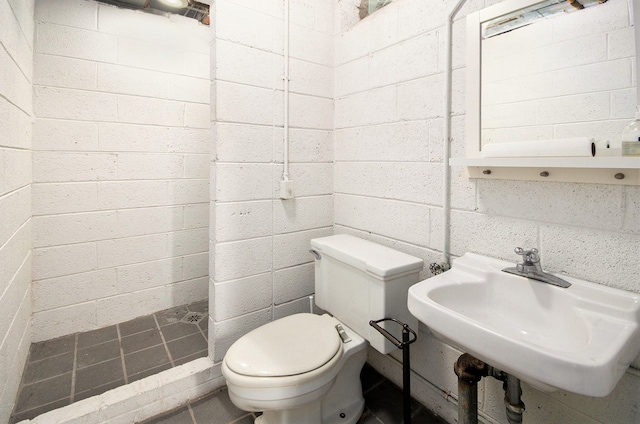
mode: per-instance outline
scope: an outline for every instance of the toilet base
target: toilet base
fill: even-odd
[[[268,410],[255,420],[255,424],[356,424],[364,409],[364,401],[360,379],[360,373],[366,361],[367,353],[367,343],[363,343],[356,348],[342,368],[331,388],[323,397],[300,408],[281,410]]]
[[[307,407],[293,410],[277,411],[266,411],[254,421],[254,424],[331,424],[339,422],[341,424],[356,424],[364,410],[364,399],[353,404],[346,408],[342,408],[341,412],[337,417],[333,416],[322,418],[322,407],[319,401],[312,405],[307,405]],[[344,414],[344,418],[339,415]]]

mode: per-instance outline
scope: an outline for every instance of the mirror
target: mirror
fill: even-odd
[[[467,39],[467,157],[479,157],[483,146],[489,143],[581,137],[587,137],[602,142],[620,143],[621,130],[633,119],[636,105],[634,31],[630,0],[609,0],[603,3],[579,1],[587,7],[567,14],[573,8],[567,1],[551,0],[540,3],[533,0],[508,0],[468,16]],[[540,19],[528,21],[530,15]]]

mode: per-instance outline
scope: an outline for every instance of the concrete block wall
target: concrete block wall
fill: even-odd
[[[452,167],[450,188],[442,187],[442,171],[444,95],[444,20],[455,1],[427,2],[420,0],[403,0],[394,2],[336,36],[335,81],[335,231],[349,233],[381,243],[423,258],[427,264],[440,259],[443,238],[442,190],[451,189],[452,205],[450,228],[452,253],[454,257],[469,251],[514,261],[513,247],[539,247],[545,269],[640,293],[638,269],[632,258],[640,243],[637,220],[639,188],[632,186],[623,187],[589,184],[470,180],[465,167]],[[534,423],[606,423],[625,424],[640,421],[640,399],[627,394],[640,392],[640,373],[631,367],[611,395],[605,398],[591,398],[563,392],[543,393],[524,385],[523,400],[527,407],[523,421]],[[451,368],[461,352],[435,339],[426,327],[420,325],[418,342],[412,346],[413,394],[450,423],[457,421],[457,407],[449,399],[457,393],[457,379]],[[452,157],[464,157],[465,52],[466,14],[494,2],[468,2],[457,15],[453,28]],[[482,422],[506,424],[501,383],[485,378],[479,388],[480,413]],[[400,363],[370,349],[368,361],[398,384],[402,383]],[[629,8],[629,2],[613,0],[609,9],[596,9],[603,21],[615,18],[608,11]],[[627,51],[622,56],[629,59],[628,47],[619,42],[614,48]]]
[[[634,118],[636,99],[634,64],[634,34],[628,2],[624,0],[614,0],[599,8],[587,8],[579,13],[569,13],[506,33],[482,41],[483,68],[482,73],[482,129],[483,142],[563,138],[585,136],[620,145],[620,135],[625,125]]]
[[[33,46],[33,23],[34,1],[10,0],[0,0],[0,134],[0,233],[0,341],[0,422],[8,422],[10,416],[28,352],[31,332],[30,320],[31,310],[31,278],[33,258],[31,244],[32,224],[31,213],[32,179],[31,173],[32,145],[31,139],[33,107],[31,86],[33,78],[32,54]]]
[[[217,0],[215,4],[215,36],[212,47],[214,86],[213,90],[215,155],[212,164],[211,244],[210,319],[210,354],[215,362],[220,361],[231,344],[248,331],[271,320],[297,312],[309,312],[309,297],[313,292],[313,258],[308,252],[310,239],[332,234],[333,230],[333,47],[334,3],[329,0],[308,0],[290,1],[290,130],[289,135],[290,179],[294,181],[295,199],[280,200],[279,185],[283,172],[284,76],[284,2],[277,0],[250,2],[239,0]]]
[[[34,63],[33,206],[33,342],[110,325],[181,304],[206,299],[208,288],[208,218],[210,119],[209,27],[184,17],[155,15],[116,7],[88,0],[49,0],[36,2]]]
[[[335,214],[336,232],[349,232],[410,253],[424,259],[426,264],[438,260],[437,241],[439,234],[436,226],[442,202],[442,170],[441,155],[442,109],[434,98],[441,98],[444,92],[444,80],[442,76],[440,29],[433,18],[425,19],[423,25],[418,25],[410,14],[417,10],[420,18],[433,11],[440,17],[446,5],[422,6],[424,2],[404,0],[410,5],[390,5],[360,21],[349,29],[336,35],[335,84],[336,117],[335,122]],[[429,274],[425,265],[424,276]]]

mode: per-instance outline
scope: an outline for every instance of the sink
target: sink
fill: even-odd
[[[418,283],[409,288],[408,307],[411,313],[429,328],[435,336],[494,367],[511,374],[538,389],[545,391],[561,389],[584,395],[600,397],[607,396],[614,388],[630,364],[640,351],[640,295],[561,275],[572,285],[567,289],[504,272],[502,268],[513,267],[513,263],[472,253],[467,253],[454,261],[449,271]]]

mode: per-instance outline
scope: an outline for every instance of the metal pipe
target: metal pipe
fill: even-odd
[[[283,164],[284,168],[283,175],[283,181],[289,181],[289,96],[290,90],[289,85],[290,75],[289,67],[290,55],[289,40],[290,42],[289,19],[289,0],[285,0],[284,5],[284,77],[283,75],[284,82],[284,118],[283,129],[284,133],[283,144],[283,155],[284,153]]]
[[[523,420],[522,416],[525,409],[525,406],[521,399],[522,394],[520,380],[517,378],[507,373],[505,385],[505,403],[508,422],[511,424],[520,424]]]
[[[489,371],[488,365],[469,354],[465,353],[459,357],[454,366],[454,371],[458,377],[458,424],[478,424],[478,411],[477,384],[483,377],[488,375]]]
[[[444,72],[445,76],[445,89],[444,98],[445,102],[444,115],[443,165],[443,235],[442,262],[446,267],[445,272],[448,268],[450,263],[450,222],[451,204],[450,171],[449,161],[451,152],[450,144],[451,140],[452,82],[452,52],[453,48],[452,43],[452,32],[453,18],[467,0],[458,0],[448,15],[445,24],[445,68]]]
[[[631,11],[633,15],[634,27],[635,31],[634,32],[635,37],[634,39],[635,51],[634,49],[635,54],[636,74],[637,74],[640,68],[640,31],[637,29],[640,28],[640,0],[633,0],[631,7]],[[640,112],[640,84],[636,83],[636,89],[637,101],[636,113]]]

